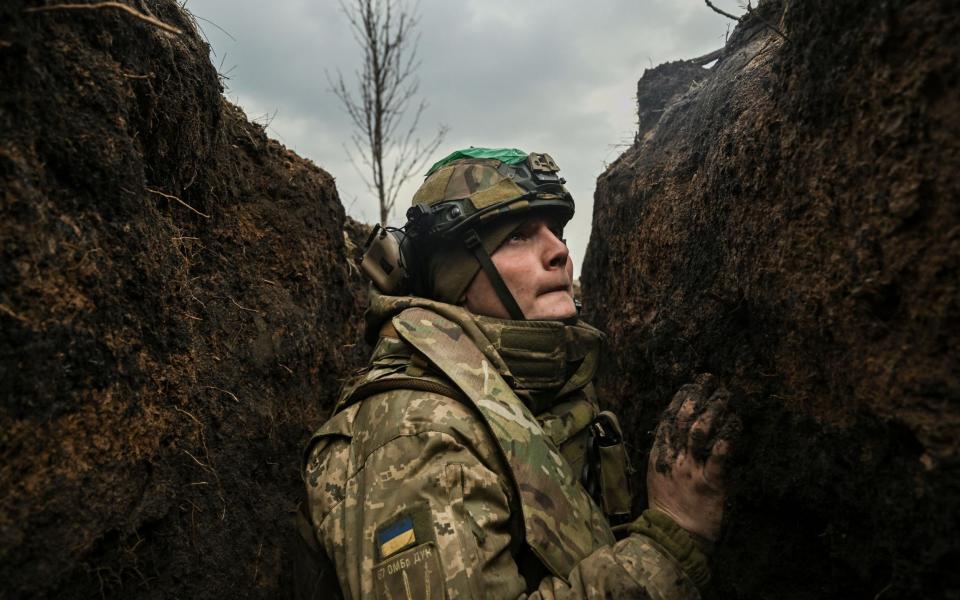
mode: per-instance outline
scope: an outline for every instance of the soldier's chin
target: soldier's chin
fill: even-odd
[[[559,291],[550,292],[537,297],[537,301],[533,309],[530,314],[525,315],[528,320],[562,320],[567,319],[576,315],[576,308],[571,294],[565,290],[557,290]]]

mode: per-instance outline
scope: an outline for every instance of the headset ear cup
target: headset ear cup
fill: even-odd
[[[411,278],[406,266],[414,264],[411,257],[412,245],[406,235],[398,230],[385,230],[378,225],[370,236],[359,267],[382,293],[390,295],[408,295],[411,291]]]

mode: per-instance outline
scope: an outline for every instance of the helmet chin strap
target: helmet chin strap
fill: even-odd
[[[516,301],[484,247],[474,228],[466,232],[465,242],[466,246],[474,255],[482,268],[486,273],[498,297],[513,320],[525,320],[525,316]]]

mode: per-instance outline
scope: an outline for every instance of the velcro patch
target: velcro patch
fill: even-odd
[[[381,558],[386,558],[416,543],[416,537],[413,522],[410,518],[405,516],[384,527],[377,532],[376,536]]]
[[[381,562],[374,567],[374,585],[377,598],[395,600],[405,599],[410,600],[417,600],[429,598],[445,598],[444,578],[440,568],[439,557],[435,543],[427,542],[411,548]]]

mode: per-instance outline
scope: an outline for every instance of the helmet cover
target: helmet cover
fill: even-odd
[[[429,207],[431,211],[441,211],[450,204],[448,212],[471,222],[467,224],[452,220],[452,231],[462,233],[464,225],[469,225],[478,235],[486,252],[491,254],[530,216],[530,212],[548,210],[558,213],[563,224],[573,216],[574,202],[558,174],[559,168],[550,156],[545,154],[529,154],[517,149],[470,148],[454,152],[432,166],[423,185],[414,194],[412,204]],[[480,268],[478,261],[463,243],[462,235],[428,235],[421,245],[425,262],[422,266],[424,291],[430,298],[457,305]]]

